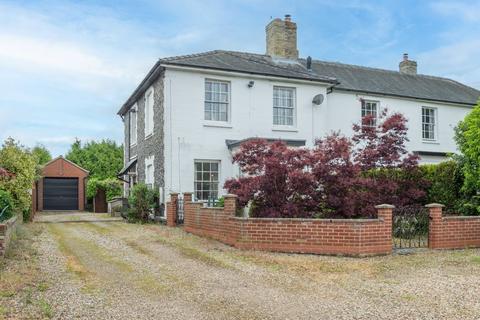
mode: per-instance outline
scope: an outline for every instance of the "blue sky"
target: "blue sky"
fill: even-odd
[[[0,1],[0,141],[12,136],[28,147],[40,143],[48,147],[54,156],[65,153],[76,137],[82,140],[108,138],[122,142],[122,122],[115,113],[159,57],[222,49],[263,53],[265,49],[264,26],[273,18],[291,14],[298,27],[298,45],[301,57],[311,56],[317,59],[343,62],[397,70],[402,53],[408,52],[411,58],[418,61],[420,73],[449,77],[480,89],[480,1],[321,1],[278,1],[258,0],[228,1],[192,0],[158,1],[149,0],[139,1]]]

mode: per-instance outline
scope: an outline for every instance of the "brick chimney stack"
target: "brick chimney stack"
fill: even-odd
[[[278,58],[289,59],[293,60],[298,59],[299,54],[297,48],[297,28],[296,23],[292,22],[290,15],[286,15],[284,20],[277,18],[271,21],[266,27],[266,54],[272,57]]]
[[[403,61],[401,61],[399,65],[399,69],[400,73],[408,74],[412,75],[416,75],[417,73],[417,62],[412,60],[409,60],[408,53],[404,53],[403,57]]]

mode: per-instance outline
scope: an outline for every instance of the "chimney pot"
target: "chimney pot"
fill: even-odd
[[[408,53],[404,53],[403,56],[403,61],[408,61]]]
[[[285,19],[283,20],[290,22],[291,22],[291,15],[290,14],[286,14],[285,17]]]

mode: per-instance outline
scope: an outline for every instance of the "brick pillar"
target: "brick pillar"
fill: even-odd
[[[395,206],[387,204],[381,204],[374,207],[377,209],[377,216],[378,218],[383,220],[383,225],[385,244],[385,249],[387,254],[391,253],[392,251],[392,222],[393,210]]]
[[[175,227],[176,225],[177,213],[177,209],[178,193],[171,193],[170,196],[170,200],[167,204],[167,226],[171,227]]]
[[[192,197],[193,193],[191,192],[185,192],[184,191],[183,196],[184,203],[191,202],[192,202]]]
[[[224,196],[224,214],[232,216],[235,216],[236,212],[237,200],[237,195],[232,194],[228,194]]]
[[[442,219],[443,209],[444,205],[436,203],[432,203],[424,206],[429,209],[429,219],[430,217],[429,225],[428,248],[433,249],[440,248],[440,242],[442,234]]]

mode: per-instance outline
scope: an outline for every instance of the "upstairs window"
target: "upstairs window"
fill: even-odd
[[[136,145],[137,141],[137,105],[135,104],[131,109],[129,116],[130,121],[129,126],[130,132],[129,130],[130,138],[130,145]]]
[[[153,87],[146,92],[145,97],[145,138],[153,134],[154,123],[153,119],[154,115],[154,111],[153,107],[154,103],[154,92]]]
[[[274,87],[273,96],[273,124],[283,126],[294,126],[295,106],[295,88],[281,87]]]
[[[222,121],[226,122],[229,121],[229,115],[230,89],[230,85],[228,82],[213,80],[205,80],[205,116],[204,114],[205,120],[214,121]]]
[[[363,126],[372,127],[377,127],[378,107],[379,102],[375,101],[362,100],[361,112],[362,124]],[[364,117],[368,117],[366,116],[370,116],[369,120],[364,123],[363,121]]]
[[[426,107],[422,107],[422,138],[425,140],[436,140],[436,109],[434,108]]]
[[[220,161],[212,160],[196,160],[194,164],[195,168],[194,186],[195,196],[197,200],[201,200],[218,199],[219,173]]]

